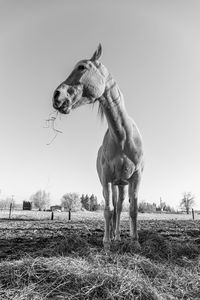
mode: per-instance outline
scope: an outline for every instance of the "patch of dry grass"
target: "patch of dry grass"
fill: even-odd
[[[0,300],[74,300],[99,299],[112,300],[123,299],[127,300],[132,299],[156,300],[181,299],[185,300],[194,299],[200,299],[200,222],[184,221],[140,221],[139,239],[141,246],[141,250],[134,251],[131,247],[126,221],[122,220],[122,242],[112,245],[110,254],[106,255],[102,249],[103,225],[103,220],[89,219],[70,222],[70,223],[58,221],[54,222],[16,222],[1,222],[1,244],[0,255],[2,251],[0,266]]]
[[[164,299],[199,299],[200,291],[200,261],[197,257],[194,261],[182,258],[182,266],[169,263],[154,262],[140,255],[116,254],[105,255],[103,252],[99,253],[90,253],[86,258],[76,257],[54,257],[48,258],[40,257],[36,258],[28,257],[15,261],[5,261],[0,264],[0,281],[1,285],[0,294],[0,299],[26,300],[31,299],[35,300],[48,299],[133,299],[159,300]]]

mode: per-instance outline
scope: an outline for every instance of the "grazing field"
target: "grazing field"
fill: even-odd
[[[11,219],[24,220],[51,220],[51,214],[53,214],[49,211],[43,211],[33,210],[29,211],[19,210],[12,210],[11,217]],[[141,220],[172,220],[170,219],[177,220],[190,220],[192,219],[192,215],[183,214],[179,213],[180,214],[160,213],[139,213],[138,215],[138,219]],[[94,219],[103,220],[103,212],[101,211],[94,212],[84,211],[81,211],[77,212],[72,212],[72,219],[78,221],[82,219],[82,218],[86,219],[90,219],[90,217],[93,221]],[[56,220],[60,220],[64,221],[68,220],[68,212],[59,212],[55,211],[54,214],[54,219]],[[6,210],[0,210],[0,219],[8,219],[9,217],[9,211],[8,209]],[[128,213],[123,211],[121,216],[122,220],[128,220]],[[200,213],[195,213],[195,220],[200,220]]]
[[[128,214],[123,212],[121,225],[122,231],[122,242],[114,243],[109,254],[104,254],[102,242],[104,225],[102,212],[93,213],[89,212],[72,213],[72,221],[68,221],[67,213],[55,213],[55,220],[50,220],[50,212],[38,212],[36,216],[33,212],[13,212],[11,220],[7,220],[0,211],[0,299],[11,300],[39,300],[48,299],[52,300],[77,299],[159,299],[200,299],[200,220],[191,221],[191,216],[180,215],[144,214],[139,214],[139,235],[141,250],[135,250],[131,248],[128,233]]]

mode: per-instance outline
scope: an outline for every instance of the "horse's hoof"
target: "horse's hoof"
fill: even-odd
[[[110,242],[104,242],[104,250],[107,255],[110,251]]]
[[[114,241],[117,242],[121,242],[121,237],[119,236],[115,236],[115,237]]]

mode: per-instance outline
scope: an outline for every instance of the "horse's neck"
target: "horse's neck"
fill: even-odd
[[[110,75],[107,81],[107,82],[105,91],[103,95],[99,100],[104,114],[107,120],[110,133],[117,143],[120,143],[126,139],[127,132],[126,129],[129,122],[129,118],[124,105],[124,101],[123,96],[117,84]]]

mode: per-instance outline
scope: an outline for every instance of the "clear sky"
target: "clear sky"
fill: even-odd
[[[103,47],[103,56],[101,60],[116,80],[124,96],[127,110],[138,126],[143,137],[145,149],[145,169],[139,199],[159,203],[160,197],[170,205],[177,206],[184,191],[190,191],[195,194],[197,206],[200,199],[200,37],[200,0],[100,0],[40,0],[35,1],[23,0],[0,0],[0,126],[1,130],[0,141],[0,181],[1,197],[13,195],[18,202],[28,198],[39,189],[45,189],[51,193],[52,203],[59,203],[62,195],[67,192],[89,193],[97,195],[99,200],[103,199],[96,171],[96,156],[107,126],[106,122],[101,122],[97,115],[97,108],[88,106],[82,107],[56,121],[57,128],[63,132],[49,145],[45,145],[54,137],[53,130],[44,128],[46,120],[52,110],[52,92],[67,76],[78,61],[91,56],[100,41]]]

